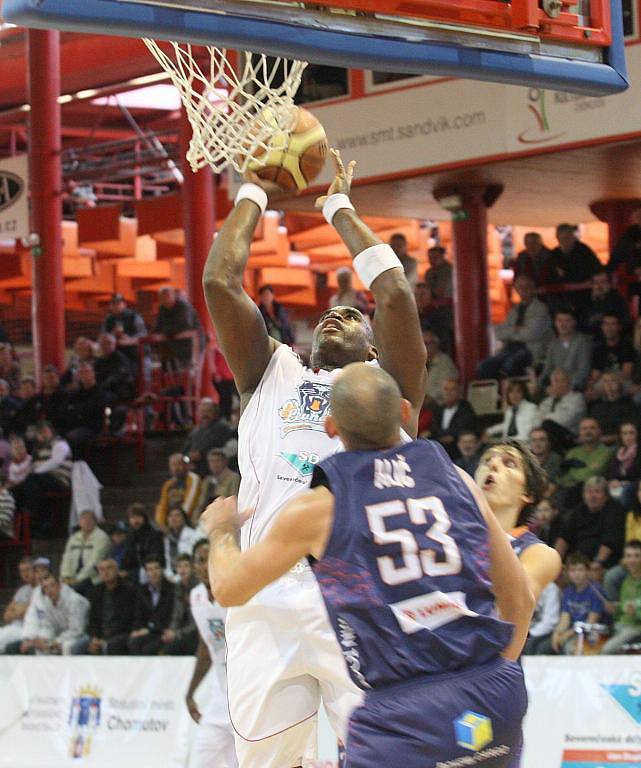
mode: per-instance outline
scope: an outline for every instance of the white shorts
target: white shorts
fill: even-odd
[[[235,748],[234,733],[229,718],[226,700],[212,702],[203,712],[197,728],[192,750],[191,768],[237,768],[238,764]]]
[[[330,722],[339,739],[345,741],[348,719],[353,709],[360,704],[362,695],[350,678],[338,643],[328,618],[318,585],[310,569],[299,573],[290,573],[267,587],[245,605],[228,611],[226,629],[228,691],[231,721],[236,735],[236,750],[241,768],[291,768],[315,761],[317,750],[317,712],[322,698]]]

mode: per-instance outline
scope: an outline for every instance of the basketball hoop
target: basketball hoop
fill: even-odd
[[[260,155],[266,157],[275,134],[291,131],[297,118],[293,100],[308,62],[278,57],[268,59],[265,54],[241,52],[244,62],[236,71],[227,55],[227,50],[212,46],[200,47],[170,41],[171,51],[167,52],[155,40],[144,38],[145,44],[169,76],[179,92],[193,131],[186,158],[194,171],[208,165],[217,173],[229,164],[242,175],[251,161],[260,163]]]

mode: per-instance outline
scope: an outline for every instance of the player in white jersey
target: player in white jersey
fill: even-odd
[[[255,228],[275,186],[257,178],[241,187],[234,207],[214,242],[204,273],[204,290],[220,345],[235,378],[243,411],[239,425],[240,509],[252,507],[253,515],[240,532],[243,548],[259,540],[284,504],[309,484],[314,464],[339,449],[339,442],[325,433],[323,424],[329,408],[329,392],[337,371],[351,362],[376,361],[396,379],[404,397],[413,405],[410,432],[415,431],[425,391],[426,354],[413,295],[397,256],[358,218],[349,199],[354,164],[345,169],[337,152],[332,152],[337,173],[326,197],[319,200],[327,220],[334,226],[354,259],[354,268],[375,297],[374,334],[364,316],[352,307],[335,307],[324,313],[314,332],[310,367],[306,367],[292,351],[269,337],[258,308],[243,289],[243,274]],[[288,574],[260,592],[244,606],[228,611],[227,627],[229,711],[236,736],[236,748],[241,768],[294,768],[315,760],[317,713],[321,697],[333,728],[343,741],[350,712],[360,701],[360,694],[350,679],[310,566],[302,562]]]
[[[210,592],[208,570],[209,542],[204,539],[195,544],[192,557],[194,570],[201,583],[190,591],[190,608],[199,633],[199,644],[196,657],[196,664],[186,698],[186,702],[191,716],[199,725],[193,748],[194,754],[192,765],[196,768],[237,768],[238,764],[235,751],[233,732],[229,717],[227,695],[225,627],[226,610],[216,603]],[[213,664],[214,670],[209,702],[201,714],[193,698],[195,691]]]

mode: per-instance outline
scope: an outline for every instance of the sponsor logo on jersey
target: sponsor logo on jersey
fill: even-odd
[[[467,608],[465,594],[461,591],[445,593],[438,591],[390,604],[390,606],[396,617],[400,627],[406,634],[412,634],[425,628],[434,629],[456,620],[464,616],[474,617],[479,615]]]
[[[396,459],[374,459],[374,486],[378,489],[392,488],[394,487],[411,488],[415,487],[415,482],[411,475],[412,470],[410,466],[406,461],[403,455],[397,454]]]
[[[486,764],[489,759],[505,757],[510,754],[512,750],[508,745],[501,745],[489,747],[473,754],[447,761],[439,761],[434,768],[467,768],[482,764]]]
[[[329,398],[331,389],[331,385],[310,381],[304,381],[297,388],[297,397],[288,400],[278,409],[282,424],[281,432],[283,437],[291,432],[299,430],[311,430],[324,432],[324,421],[329,412]]]
[[[635,722],[637,726],[641,726],[641,673],[637,673],[632,675],[629,683],[619,684],[605,684],[601,687],[608,692],[611,697],[628,716]]]
[[[211,634],[214,647],[217,651],[224,650],[225,646],[225,628],[224,621],[218,618],[208,618],[208,627]]]
[[[318,454],[313,453],[306,451],[302,451],[297,453],[280,452],[279,456],[292,467],[304,478],[310,478],[313,473],[314,466],[319,462],[320,458]],[[279,479],[288,479],[279,476]]]

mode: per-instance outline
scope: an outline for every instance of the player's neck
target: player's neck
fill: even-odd
[[[517,527],[518,511],[511,507],[501,508],[494,508],[493,506],[492,510],[502,529],[508,533],[512,531]]]

